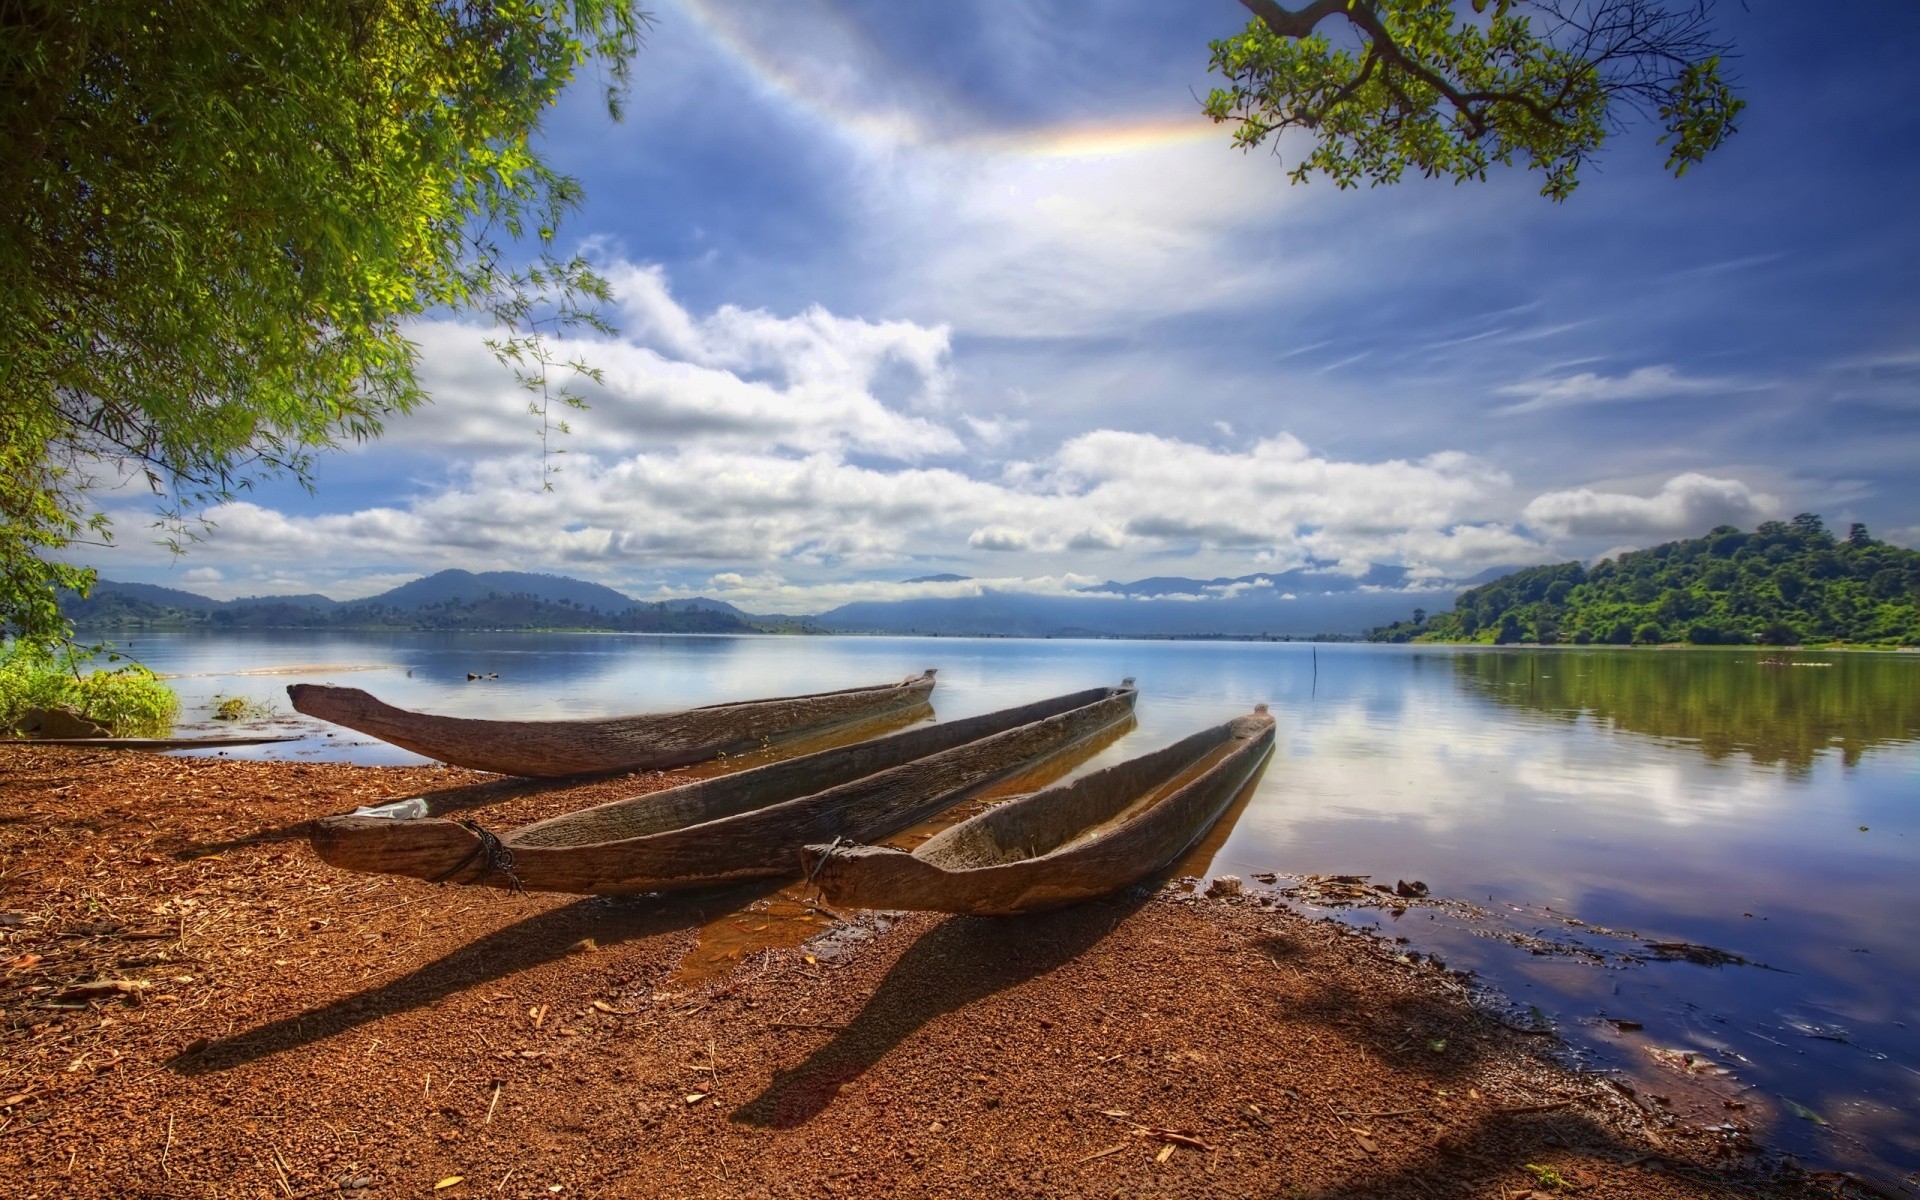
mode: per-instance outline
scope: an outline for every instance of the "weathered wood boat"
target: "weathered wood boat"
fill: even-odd
[[[986,785],[1062,752],[1131,715],[1136,693],[1130,679],[1118,687],[1093,689],[969,718],[919,726],[878,738],[565,814],[497,837],[472,823],[431,817],[408,819],[353,814],[316,821],[309,838],[323,860],[344,868],[450,882],[590,894],[617,894],[680,889],[797,873],[801,845],[840,837],[864,841],[886,836],[947,808]]]
[[[288,694],[296,711],[365,733],[427,757],[471,769],[528,777],[562,777],[641,769],[669,769],[754,749],[923,704],[934,687],[934,669],[896,684],[708,706],[676,712],[579,719],[527,721],[461,718],[416,712],[387,705],[361,689],[308,684],[289,685]]]
[[[1274,721],[1262,704],[1250,715],[1210,728],[1161,750],[997,806],[935,835],[913,852],[874,846],[808,845],[802,853],[805,872],[832,905],[883,909],[914,909],[985,915],[1011,915],[1059,907],[1114,892],[1174,862],[1207,832],[1262,767],[1273,745]]]

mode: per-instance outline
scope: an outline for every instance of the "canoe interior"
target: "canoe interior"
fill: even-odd
[[[1133,821],[1199,779],[1242,746],[1245,739],[1237,721],[1206,729],[1160,750],[1095,773],[1067,785],[1010,801],[929,839],[914,854],[929,864],[951,871],[969,870],[1034,859],[1087,845]]]
[[[872,844],[842,847],[815,840],[801,850],[808,875],[828,901],[836,906],[940,911],[1005,917],[1073,904],[1128,886],[1171,864],[1203,838],[1258,775],[1272,748],[1274,720],[1262,707],[1249,716],[1202,731],[1175,744],[1047,790],[1011,800],[933,836],[913,852]]]
[[[709,713],[744,707],[756,704],[816,700],[837,697],[847,697],[861,694],[887,690],[894,687],[910,686],[922,682],[931,683],[937,672],[937,668],[928,668],[919,676],[908,677],[902,684],[882,685],[868,685],[781,697],[774,700],[754,699],[722,702],[683,710],[688,712]]]
[[[1108,698],[1116,689],[1096,688],[991,713],[921,726],[867,741],[650,794],[620,800],[529,825],[508,836],[509,844],[518,847],[577,847],[624,840],[681,829],[746,813],[801,796],[821,792],[946,751],[998,732],[1058,715]]]

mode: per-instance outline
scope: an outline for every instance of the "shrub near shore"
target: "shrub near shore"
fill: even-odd
[[[151,671],[136,663],[87,671],[81,667],[82,656],[71,648],[57,652],[36,644],[16,641],[0,652],[0,728],[16,731],[24,715],[34,710],[68,709],[105,727],[113,736],[161,736],[167,733],[178,710],[178,700],[172,690]]]
[[[1601,560],[1590,568],[1574,562],[1526,568],[1460,594],[1452,611],[1375,628],[1368,640],[1391,642],[1646,644],[1688,642],[1701,645],[1826,643],[1920,645],[1920,553],[1874,539],[1862,524],[1853,524],[1845,540],[1834,538],[1817,515],[1803,513],[1789,522],[1765,522],[1752,533],[1721,525],[1701,538],[1671,542]]]

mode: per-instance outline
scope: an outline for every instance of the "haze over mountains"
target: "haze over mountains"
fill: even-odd
[[[222,601],[163,586],[102,580],[89,598],[67,597],[67,613],[82,625],[128,627],[199,626],[214,628],[600,628],[644,632],[739,632],[774,629],[849,633],[915,633],[960,636],[1304,636],[1354,633],[1408,616],[1416,608],[1444,608],[1462,589],[1499,573],[1487,572],[1468,580],[1412,580],[1405,568],[1377,566],[1359,577],[1311,567],[1208,580],[1161,576],[1052,593],[1006,591],[951,573],[905,581],[929,587],[932,594],[915,598],[850,603],[815,615],[753,614],[708,596],[647,601],[606,586],[562,575],[444,570],[361,600],[340,601],[316,594],[252,597]]]

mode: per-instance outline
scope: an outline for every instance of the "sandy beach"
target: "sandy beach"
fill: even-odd
[[[9,746],[0,753],[0,1171],[9,1196],[840,1196],[1673,1197],[1863,1195],[1839,1176],[1804,1177],[1762,1157],[1740,1112],[1713,1130],[1674,1122],[1656,1099],[1558,1064],[1551,1040],[1507,1028],[1475,1007],[1457,975],[1257,893],[1214,898],[1170,885],[1042,916],[1007,921],[821,912],[775,889],[602,900],[452,888],[332,870],[307,849],[304,822],[357,805],[433,791],[498,827],[677,781],[656,773],[569,787],[504,783],[460,770],[175,758]]]

